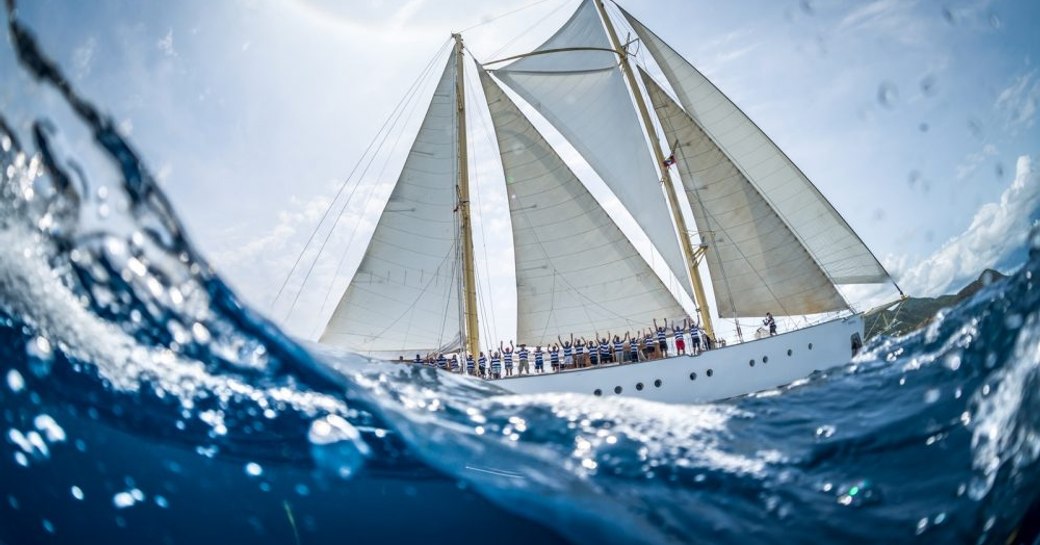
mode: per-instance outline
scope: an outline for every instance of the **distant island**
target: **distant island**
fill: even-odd
[[[976,279],[954,294],[949,294],[936,297],[910,297],[901,302],[874,310],[864,314],[864,329],[867,340],[880,335],[901,336],[928,325],[940,309],[953,306],[970,297],[989,284],[1003,279],[1007,276],[993,269],[987,269]]]

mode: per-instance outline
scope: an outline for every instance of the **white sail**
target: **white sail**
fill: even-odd
[[[454,59],[450,58],[438,83],[429,109],[408,155],[402,172],[381,215],[366,252],[354,277],[320,339],[322,343],[343,346],[367,353],[402,353],[446,351],[460,346],[459,275],[457,252],[458,229],[455,217],[458,151],[456,134],[457,112]]]
[[[481,78],[496,134],[505,175],[514,238],[518,303],[518,339],[531,345],[546,345],[554,342],[559,334],[591,337],[597,331],[602,335],[642,329],[655,318],[683,316],[682,308],[663,283],[588,190],[488,74],[481,70]]]
[[[622,10],[626,18],[661,68],[683,107],[759,192],[795,234],[834,284],[880,283],[888,281],[888,275],[866,246],[820,192],[779,148],[733,103],[692,65],[632,16]]]
[[[708,246],[705,254],[720,316],[727,317],[763,316],[768,312],[781,315],[800,315],[842,310],[848,305],[800,242],[754,187],[686,112],[677,104],[641,69],[644,83],[668,141],[677,144],[674,156],[701,238]]]
[[[493,73],[542,114],[576,148],[629,211],[685,289],[689,290],[689,277],[652,157],[628,90],[618,67],[618,59],[611,46],[593,1],[586,0],[567,23],[551,38],[534,51],[539,52],[570,48],[599,48],[604,50],[583,50],[559,51],[528,56]]]

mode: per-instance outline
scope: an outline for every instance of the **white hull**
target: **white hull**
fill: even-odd
[[[566,392],[608,396],[628,396],[666,403],[692,403],[712,401],[779,387],[805,377],[817,370],[823,370],[848,361],[851,356],[852,335],[864,335],[862,318],[856,315],[803,329],[706,352],[696,356],[675,356],[659,360],[632,364],[612,364],[562,372],[516,376],[494,381],[496,385],[519,394]]]

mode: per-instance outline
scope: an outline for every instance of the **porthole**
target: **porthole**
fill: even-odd
[[[616,386],[614,389],[615,394],[621,394],[623,390],[624,389],[620,386]]]
[[[662,383],[661,379],[656,379],[654,382],[654,386],[658,388],[660,388],[662,384]]]
[[[697,373],[695,372],[691,372],[689,376],[690,380],[692,381],[697,379]]]
[[[809,343],[808,345],[808,349],[811,350],[813,349],[813,343]]]
[[[594,395],[596,396],[600,396],[602,395],[602,391],[601,389],[597,389],[594,391]]]
[[[789,356],[789,357],[793,355],[793,351],[792,349],[788,349],[787,352],[787,356]]]
[[[763,356],[762,361],[764,364],[767,363],[768,363],[768,356]]]
[[[713,375],[713,371],[712,369],[708,369],[706,372],[706,374],[708,377],[712,377]]]
[[[756,362],[754,361],[756,360],[752,359],[749,362],[749,366],[752,367],[754,367]]]
[[[644,388],[644,384],[640,382],[636,384],[636,388],[638,391],[642,391]]]

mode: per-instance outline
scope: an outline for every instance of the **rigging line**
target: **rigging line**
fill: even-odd
[[[527,35],[532,30],[540,25],[560,11],[571,2],[562,2],[561,4],[526,29],[524,31],[508,41],[501,47],[490,55],[489,56],[493,58],[496,57],[519,39]]]
[[[310,246],[320,227],[326,220],[334,205],[339,199],[347,184],[372,148],[382,132],[386,129],[395,115],[403,106],[407,98],[412,94],[414,89],[435,60],[437,56],[433,57],[420,75],[397,104],[378,131],[368,147],[358,159],[348,176],[341,185],[334,198],[311,234],[285,280],[281,285],[271,304],[272,310],[284,291],[290,279],[295,273],[304,254]],[[438,54],[450,40],[446,40],[438,51]]]
[[[327,220],[332,210],[340,199],[348,183],[371,152],[378,152],[390,131],[400,118],[400,113],[417,89],[418,85],[425,77],[439,54],[450,40],[446,40],[433,58],[429,62],[420,75],[402,97],[386,119],[367,148],[358,159],[347,178],[343,182],[302,249],[289,273],[284,280],[271,304],[271,310],[281,297],[290,280],[296,273],[303,259],[318,233]],[[364,176],[360,176],[351,192],[347,199],[348,204]],[[306,279],[299,289],[301,293],[306,285]],[[286,320],[292,315],[292,309],[286,314]],[[315,259],[316,262],[320,256],[320,250]],[[384,135],[380,142],[380,134]],[[381,143],[376,146],[377,140]],[[299,291],[296,298],[298,301]]]
[[[398,115],[388,131],[384,133],[381,141],[369,158],[368,162],[359,176],[357,184],[341,208],[332,226],[326,234],[314,259],[309,266],[300,289],[297,293],[287,314],[286,320],[292,315],[309,279],[327,244],[339,223],[343,214],[349,206],[355,191],[365,177],[390,134],[390,132],[404,116],[404,110],[408,108],[408,104],[411,103],[411,111],[414,111],[416,102],[414,100],[420,84],[426,77],[434,63],[444,49],[444,44],[441,49],[429,62],[423,72],[413,83],[406,96],[407,100],[403,99],[399,106]],[[369,196],[366,201],[370,198],[375,189],[375,183],[369,189]],[[348,244],[353,242],[353,235],[358,227],[356,223]],[[394,149],[402,136],[399,132],[394,144]]]
[[[538,0],[510,11],[490,18],[459,31],[460,34],[479,27],[492,23],[501,19],[550,1],[551,0]]]
[[[329,301],[337,279],[341,272],[361,222],[356,222],[352,229],[344,250],[341,254],[332,278],[327,289],[318,315],[322,316]],[[391,129],[397,126],[397,122],[412,115],[420,102],[414,100],[414,93],[404,108],[409,110],[407,115],[399,115]],[[364,179],[376,157],[391,132],[387,132],[380,147],[366,166],[359,178],[359,182]],[[341,210],[328,235],[330,238],[353,196],[353,192],[348,198],[347,202]],[[390,155],[397,149],[404,134],[403,130],[398,132],[390,149]],[[382,166],[376,180],[381,180],[390,163],[389,156]],[[363,200],[366,206],[375,190],[376,183],[368,188],[368,196]],[[427,66],[427,74],[433,64]]]
[[[747,263],[758,279],[780,307],[785,313],[789,312],[776,294],[765,280],[760,271],[755,267],[751,265],[751,262],[741,248],[734,244],[733,246],[740,255]],[[714,214],[704,207],[703,202],[700,198],[699,194],[695,191],[694,196],[706,218],[708,225],[706,225],[708,232],[713,233],[717,231],[712,228],[711,222],[720,225],[720,230],[726,234],[727,238],[732,239],[716,218]],[[677,141],[675,149],[669,151],[673,153],[678,152],[681,159],[687,170],[693,172],[683,147]],[[727,275],[721,274],[722,280],[726,287],[727,293],[730,299],[730,303],[736,310],[736,305],[734,300],[731,286]],[[679,134],[673,123],[670,116],[664,116],[659,114],[657,116],[662,125],[666,123],[673,134]],[[652,75],[646,74],[663,88]],[[690,193],[683,187],[685,193]],[[721,268],[722,263],[720,258],[719,263]],[[690,115],[684,111],[684,115]],[[690,203],[692,212],[692,201]],[[688,233],[683,236],[689,236]],[[680,175],[680,182],[682,178]]]
[[[454,252],[449,252],[441,261],[431,275],[429,280],[424,284],[422,289],[419,294],[409,306],[383,329],[374,335],[373,338],[381,337],[394,326],[406,315],[413,315],[412,311],[427,292],[434,281],[441,276],[441,270]]]

